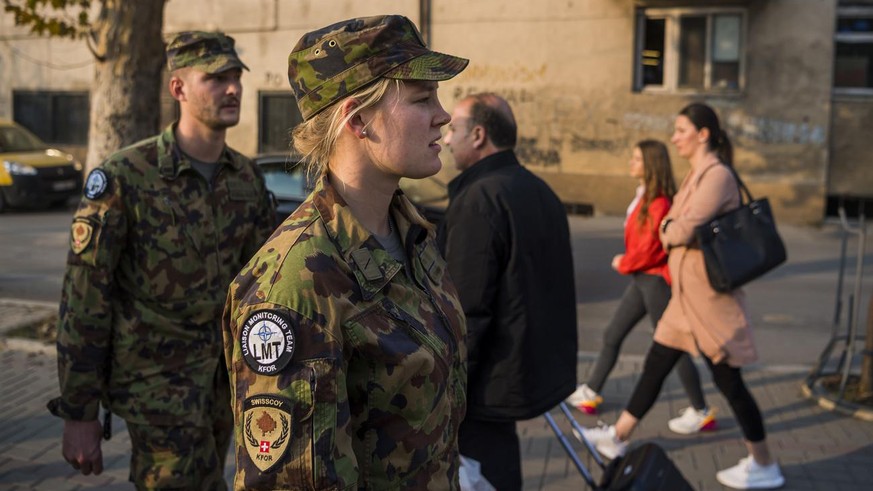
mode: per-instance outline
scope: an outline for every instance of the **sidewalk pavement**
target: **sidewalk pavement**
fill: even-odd
[[[0,490],[23,490],[134,489],[128,482],[129,441],[122,420],[114,418],[114,437],[103,445],[105,471],[99,476],[80,476],[61,457],[60,440],[63,423],[45,410],[45,402],[57,394],[56,355],[53,347],[16,339],[0,339]],[[781,463],[787,482],[784,489],[837,491],[870,489],[873,478],[873,423],[823,409],[802,395],[800,385],[807,372],[802,366],[752,366],[745,371],[747,382],[763,412],[773,453]],[[701,366],[705,392],[710,403],[720,409],[719,431],[691,436],[672,435],[665,423],[688,404],[676,375],[671,375],[656,405],[643,421],[635,436],[635,441],[653,441],[661,444],[696,490],[724,490],[715,479],[715,471],[735,464],[745,453],[740,431],[725,401],[712,384],[708,371]],[[585,490],[585,483],[542,418],[519,422],[525,490]],[[642,357],[634,355],[622,355],[604,390],[605,403],[600,419],[614,423],[641,371]],[[50,314],[53,306],[4,300],[0,304],[0,337],[13,320]],[[595,353],[580,353],[579,376],[583,380],[593,367]],[[599,472],[583,447],[573,440],[577,450],[589,467]],[[593,426],[598,418],[575,412],[580,424]],[[568,436],[573,433],[559,411],[554,411],[555,417]],[[227,477],[232,475],[233,461],[229,455]]]
[[[780,462],[787,480],[785,490],[873,490],[873,422],[825,409],[802,395],[801,384],[829,338],[839,257],[840,230],[832,225],[820,227],[779,227],[790,253],[788,263],[746,288],[760,356],[759,364],[744,368],[745,378],[762,411],[772,452]],[[134,489],[128,482],[129,441],[122,420],[113,419],[114,437],[103,445],[105,472],[100,476],[80,476],[61,458],[62,421],[49,415],[44,404],[58,393],[55,347],[7,337],[11,329],[52,314],[57,304],[0,299],[0,490]],[[671,433],[665,423],[688,404],[677,377],[670,376],[659,399],[634,436],[636,442],[653,441],[661,445],[697,490],[724,490],[715,480],[715,471],[734,465],[745,454],[740,431],[725,400],[712,385],[709,371],[700,365],[707,400],[719,409],[719,431],[688,437]],[[580,319],[579,380],[585,380],[592,369],[601,331],[611,317],[624,284],[608,266],[612,254],[621,247],[621,219],[613,217],[587,218],[571,217]],[[586,485],[542,417],[520,423],[525,490],[582,490]],[[612,424],[629,397],[641,370],[642,356],[651,340],[650,329],[638,327],[626,340],[622,354],[605,387],[602,420]],[[859,303],[865,311],[873,275],[863,274],[864,292]],[[852,290],[851,245],[844,295]],[[597,418],[576,412],[578,421],[585,426],[596,424]],[[600,476],[584,449],[571,438],[583,460]],[[554,416],[569,437],[571,428],[557,410]],[[229,455],[226,477],[233,475],[233,458]],[[865,261],[870,265],[873,255],[867,254]]]

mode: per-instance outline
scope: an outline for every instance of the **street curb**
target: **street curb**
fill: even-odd
[[[46,302],[5,298],[0,298],[0,332],[1,335],[22,327],[44,321],[57,313],[58,306],[58,302]]]
[[[48,344],[34,340],[12,337],[13,338],[0,337],[0,351],[11,350],[16,351],[20,351],[32,354],[37,354],[51,356],[56,356],[57,351],[54,343]]]

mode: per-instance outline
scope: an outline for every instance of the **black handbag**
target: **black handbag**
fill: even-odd
[[[784,262],[787,257],[784,244],[777,231],[769,202],[765,197],[755,201],[745,185],[733,169],[729,167],[737,182],[741,205],[737,208],[714,218],[695,228],[696,241],[703,253],[705,265],[709,281],[715,291],[727,293],[761,276]]]

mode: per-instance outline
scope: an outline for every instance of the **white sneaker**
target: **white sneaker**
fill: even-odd
[[[781,487],[785,481],[780,469],[778,463],[773,463],[767,466],[762,466],[755,462],[751,455],[740,460],[738,464],[727,469],[717,472],[716,477],[719,482],[724,485],[736,489],[772,489]]]
[[[603,403],[603,398],[586,384],[582,384],[566,400],[566,402],[581,411],[591,415],[596,414],[598,406]]]
[[[621,441],[616,435],[614,425],[607,426],[603,425],[592,428],[583,428],[583,435],[585,439],[593,445],[601,455],[611,460],[622,456],[626,453],[628,445],[627,442]],[[582,440],[574,428],[574,434],[580,441]]]
[[[688,407],[681,411],[681,416],[668,421],[668,425],[669,429],[676,433],[683,434],[690,434],[705,431],[711,431],[717,429],[717,423],[715,417],[717,410],[716,408],[707,408],[701,411],[696,410],[692,407]]]

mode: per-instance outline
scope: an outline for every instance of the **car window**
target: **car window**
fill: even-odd
[[[0,129],[0,152],[16,152],[40,150],[44,150],[49,147],[37,137],[25,129],[15,126],[2,126]]]
[[[271,191],[280,199],[292,199],[296,198],[301,199],[305,198],[309,192],[309,187],[305,179],[305,173],[302,166],[298,165],[288,168],[284,162],[278,163],[261,164],[260,168],[264,176],[267,189]]]

